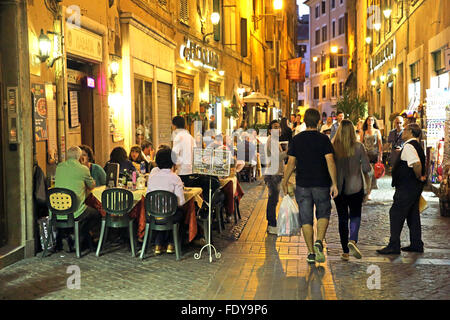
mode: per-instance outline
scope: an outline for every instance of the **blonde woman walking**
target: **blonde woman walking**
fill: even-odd
[[[340,239],[343,251],[341,258],[348,262],[350,251],[355,258],[361,259],[361,253],[356,245],[360,226],[361,218],[362,204],[364,196],[364,186],[362,172],[367,173],[371,170],[369,159],[364,146],[357,140],[354,127],[351,121],[347,120],[343,120],[337,130],[333,144],[337,174],[338,196],[334,199],[338,214]]]

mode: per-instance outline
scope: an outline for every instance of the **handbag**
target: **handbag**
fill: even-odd
[[[384,176],[385,172],[385,168],[383,164],[380,162],[378,162],[374,164],[374,173],[375,179],[378,179]]]
[[[427,202],[422,195],[421,195],[419,199],[419,212],[421,213],[428,208],[428,204]]]

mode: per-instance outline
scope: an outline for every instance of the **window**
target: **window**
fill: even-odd
[[[418,62],[414,63],[415,64],[410,65],[411,76],[411,80],[414,81],[418,81],[420,77],[418,71]]]
[[[434,64],[434,71],[438,74],[442,73],[443,69],[445,69],[445,65],[444,60],[442,56],[442,50],[438,50],[438,51],[432,53]]]
[[[327,40],[327,27],[326,25],[322,27],[322,42],[328,41]]]
[[[336,97],[336,85],[334,82],[331,87],[331,95],[332,97]]]
[[[315,32],[315,43],[316,45],[320,44],[320,29],[317,29]]]
[[[321,70],[324,71],[326,70],[326,58],[327,57],[323,56],[321,58]]]
[[[343,3],[343,0],[340,0],[340,5],[344,4]]]
[[[315,8],[315,18],[318,19],[320,15],[320,5],[317,5]]]
[[[330,68],[336,68],[336,59],[335,55],[331,54],[330,57]]]
[[[316,61],[315,64],[315,73],[319,73],[320,71],[320,66],[319,61]]]
[[[298,100],[299,106],[304,106],[304,100],[299,100],[299,102]]]
[[[179,18],[181,22],[188,25],[189,23],[189,15],[188,0],[181,0],[179,1],[180,7]]]
[[[138,79],[134,79],[135,103],[135,128],[136,132],[135,143],[140,145],[145,140],[154,141],[153,138],[152,99],[152,84],[153,83]]]
[[[336,34],[336,29],[335,22],[337,22],[333,20],[332,23],[332,38],[335,38]]]
[[[338,66],[343,66],[344,64],[343,57],[344,59],[343,54],[343,48],[340,48],[338,51],[339,56],[338,57]]]
[[[340,82],[339,85],[339,96],[343,96],[343,87],[344,83],[342,82]]]
[[[326,14],[326,1],[323,0],[322,3],[322,9],[321,12],[322,10],[322,15]]]
[[[339,35],[344,34],[345,30],[345,22],[344,17],[340,17],[338,22],[339,24],[338,29],[339,27],[338,33]]]
[[[399,22],[403,17],[403,1],[396,1],[397,14],[396,15],[398,18],[397,23],[399,23]]]
[[[331,0],[331,8],[334,9],[335,9],[336,6],[335,1],[336,0]]]
[[[323,85],[322,88],[322,98],[325,99],[326,99],[326,85]]]
[[[319,98],[319,88],[317,85],[315,88],[314,86],[313,95],[313,99],[318,100]]]
[[[299,92],[304,92],[304,83],[302,82],[303,83],[299,83]]]

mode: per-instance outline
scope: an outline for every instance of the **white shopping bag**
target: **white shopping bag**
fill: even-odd
[[[283,198],[279,208],[279,212],[277,220],[278,236],[292,236],[300,234],[299,211],[297,205],[289,195],[285,195]]]

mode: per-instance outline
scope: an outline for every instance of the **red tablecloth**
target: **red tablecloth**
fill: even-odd
[[[244,194],[244,193],[241,186],[240,185],[238,180],[236,179],[237,182],[236,191],[233,195],[233,183],[234,182],[230,181],[229,182],[221,188],[224,193],[226,198],[226,202],[225,206],[226,206],[227,215],[232,215],[234,211],[234,197],[238,197],[237,198],[239,202]]]
[[[191,242],[195,237],[197,233],[197,223],[195,203],[194,197],[182,206],[185,218],[184,220],[185,224],[189,225],[189,242]],[[146,218],[145,215],[145,196],[139,201],[138,201],[131,211],[129,215],[137,221],[138,225],[138,238],[143,239],[145,231]],[[85,199],[85,204],[98,210],[102,217],[106,217],[106,212],[103,210],[101,202],[91,194]]]

